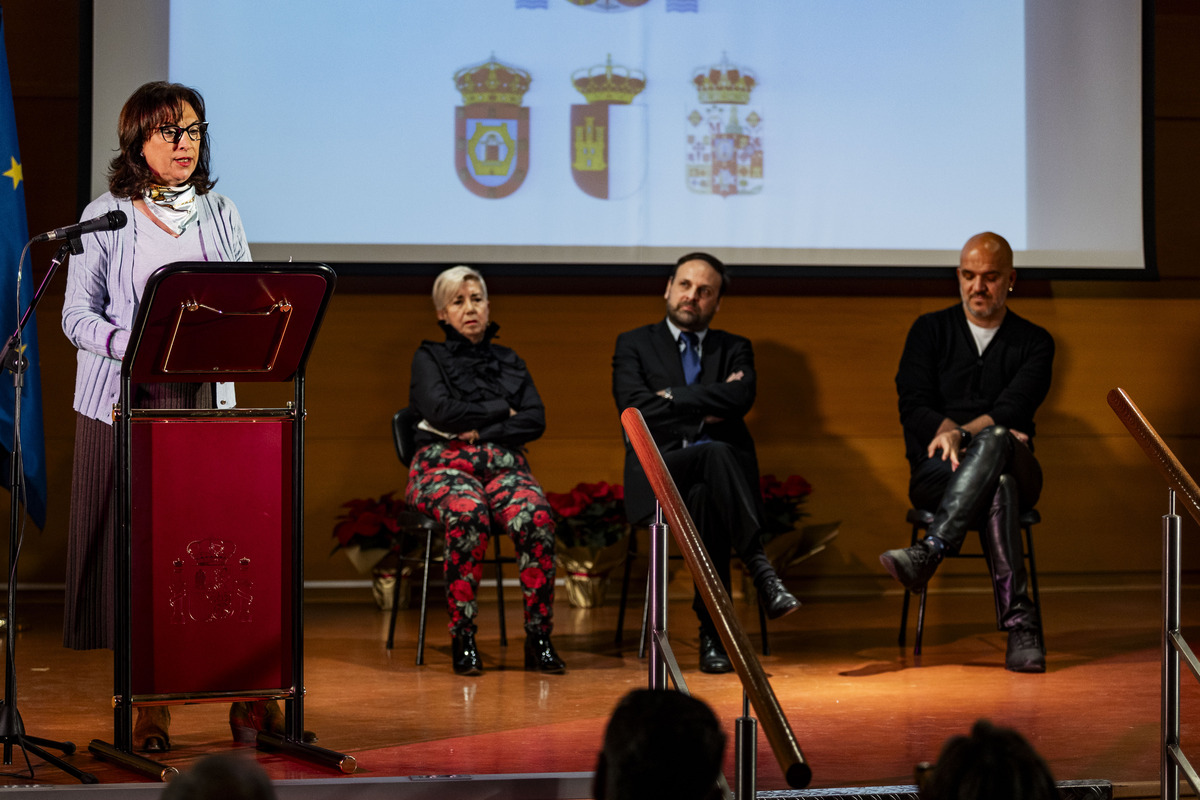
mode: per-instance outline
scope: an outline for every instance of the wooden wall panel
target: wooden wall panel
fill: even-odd
[[[1194,189],[1200,179],[1200,117],[1182,118],[1160,119],[1155,124],[1155,149],[1158,166],[1156,170],[1155,207],[1159,272],[1163,278],[1197,278],[1197,220],[1200,216],[1200,197]]]
[[[1200,299],[1022,297],[1016,294],[1012,308],[1052,330],[1058,344],[1053,391],[1039,414],[1038,451],[1047,474],[1040,557],[1046,574],[1157,570],[1160,553],[1155,537],[1166,500],[1163,485],[1104,401],[1109,388],[1124,386],[1188,465],[1200,472],[1200,419],[1194,411],[1200,388]],[[843,532],[830,552],[802,566],[801,576],[882,579],[876,555],[904,540],[907,479],[893,379],[904,336],[915,315],[953,303],[952,284],[946,296],[913,298],[727,297],[716,323],[755,340],[760,392],[751,420],[764,472],[802,474],[815,486],[809,505],[812,522],[841,521]],[[403,490],[405,478],[390,441],[390,416],[406,401],[411,355],[420,339],[440,335],[426,296],[336,294],[308,370],[307,572],[312,579],[356,578],[344,558],[329,558],[331,528],[345,500]],[[494,317],[502,324],[502,339],[528,361],[548,409],[548,434],[529,448],[535,472],[548,491],[565,491],[579,481],[621,481],[623,451],[610,386],[611,353],[617,332],[660,317],[661,297],[494,296]],[[24,553],[23,570],[35,583],[61,581],[73,424],[70,400],[75,355],[53,324],[45,324],[42,357],[51,485],[51,511],[47,531]],[[290,399],[290,385],[242,385],[240,404],[276,406]],[[43,318],[56,323],[59,310],[52,299]]]

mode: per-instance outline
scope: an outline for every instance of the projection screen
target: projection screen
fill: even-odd
[[[953,265],[962,242],[975,231],[996,230],[1013,243],[1018,267],[1049,268],[1055,275],[1149,274],[1143,74],[1143,4],[1126,0],[913,0],[361,0],[246,3],[242,0],[172,0],[165,11],[157,3],[97,0],[93,169],[95,194],[102,191],[120,103],[142,80],[164,78],[198,87],[206,98],[216,187],[239,206],[256,257],[377,265],[375,270],[467,261],[569,276],[605,269],[636,274],[639,265],[668,263],[684,250],[705,249],[762,274],[904,272]],[[164,49],[144,51],[147,26],[162,26]]]

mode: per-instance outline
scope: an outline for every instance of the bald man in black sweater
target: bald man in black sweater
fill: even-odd
[[[1036,503],[1042,487],[1042,472],[1033,454],[1034,413],[1049,392],[1054,346],[1050,333],[1006,308],[1006,300],[1015,283],[1012,249],[1002,236],[988,232],[971,237],[962,250],[957,273],[962,303],[918,318],[910,330],[896,377],[900,414],[911,471],[909,493],[913,506],[935,512],[926,537],[912,547],[886,551],[879,559],[888,572],[911,591],[921,592],[945,555],[959,552],[969,526],[978,525],[993,581],[998,628],[1009,632],[1005,668],[1019,672],[1045,672],[1045,656],[1040,620],[1029,596],[1018,518]]]

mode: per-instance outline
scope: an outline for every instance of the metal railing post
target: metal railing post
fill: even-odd
[[[1176,514],[1176,500],[1182,497],[1185,507],[1196,521],[1200,523],[1200,487],[1123,389],[1117,388],[1109,392],[1107,401],[1168,484],[1168,513],[1163,518],[1162,617],[1160,796],[1165,800],[1177,800],[1180,796],[1179,778],[1186,778],[1194,793],[1200,793],[1200,776],[1182,750],[1180,739],[1181,666],[1185,663],[1195,679],[1200,680],[1200,661],[1184,637],[1181,628],[1181,534],[1180,519]]]
[[[667,689],[667,662],[661,640],[657,634],[667,635],[667,613],[668,553],[667,544],[668,526],[663,522],[661,505],[656,500],[654,521],[649,528],[650,547],[649,582],[649,675],[648,684],[650,689]]]
[[[1173,635],[1180,630],[1181,618],[1180,595],[1181,582],[1180,561],[1180,518],[1175,512],[1175,491],[1169,489],[1168,514],[1163,517],[1163,566],[1162,589],[1163,617],[1162,641],[1161,736],[1161,784],[1162,800],[1179,800],[1179,767],[1171,751],[1180,747],[1180,655],[1173,642]]]
[[[756,759],[757,739],[757,720],[751,716],[749,696],[743,691],[743,714],[735,722],[735,770],[736,800],[753,800],[757,795]]]
[[[665,516],[702,600],[710,615],[744,690],[757,713],[765,736],[790,788],[803,788],[811,781],[812,773],[747,636],[739,623],[729,595],[715,569],[676,485],[640,412],[631,406],[621,413],[622,425],[659,503],[654,529]],[[651,571],[659,579],[650,581],[655,618],[652,642],[656,639],[668,672],[682,691],[686,691],[666,630],[666,548],[665,525],[652,542]],[[658,664],[660,653],[656,648],[651,655],[650,687],[665,687],[666,676]]]

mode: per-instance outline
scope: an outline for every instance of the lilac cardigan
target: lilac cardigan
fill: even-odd
[[[115,231],[104,231],[84,236],[84,254],[70,258],[63,310],[63,330],[70,342],[78,349],[76,378],[73,407],[77,412],[111,425],[113,405],[118,402],[120,389],[120,364],[128,344],[140,299],[136,294],[133,281],[136,239],[133,202],[105,193],[87,206],[80,218],[88,220],[119,208],[130,220],[125,227]],[[210,192],[197,197],[200,240],[206,259],[212,261],[251,261],[250,252],[240,217],[234,204],[224,196]]]

